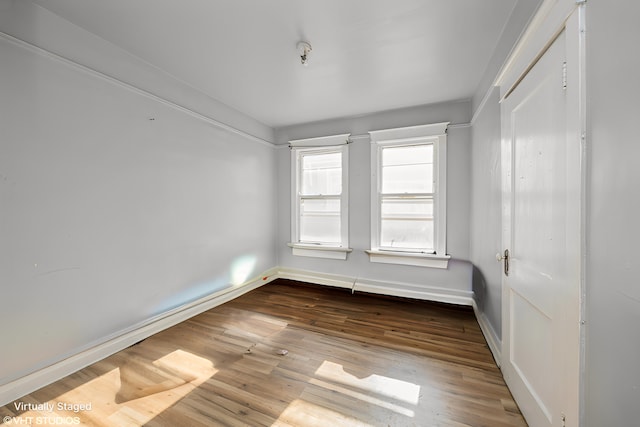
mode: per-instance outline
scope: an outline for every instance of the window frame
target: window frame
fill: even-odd
[[[447,228],[446,201],[447,192],[446,179],[447,151],[447,135],[446,131],[449,121],[435,124],[383,130],[369,132],[371,140],[371,249],[366,251],[371,262],[409,265],[438,268],[447,268],[450,257],[446,252],[446,232]],[[434,245],[433,252],[423,250],[404,248],[389,248],[381,245],[381,204],[383,196],[381,192],[382,186],[382,148],[433,144],[433,190]]]
[[[287,245],[292,248],[292,255],[346,260],[348,253],[352,251],[349,247],[349,198],[348,167],[349,163],[348,150],[349,133],[331,136],[290,141],[291,153],[291,242]],[[301,161],[304,155],[313,154],[326,154],[341,152],[341,168],[342,188],[339,196],[340,204],[340,241],[336,244],[305,242],[300,241],[301,200],[305,197],[301,195],[302,173]],[[311,197],[331,199],[337,196],[327,196],[317,195]]]

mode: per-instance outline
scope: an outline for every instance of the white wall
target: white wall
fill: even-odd
[[[220,128],[118,84],[0,37],[0,300],[3,306],[0,312],[0,341],[3,347],[0,369],[0,385],[92,346],[140,322],[209,293],[259,274],[277,263],[274,252],[276,203],[275,149],[271,146]],[[45,26],[40,31],[54,30]]]
[[[474,296],[481,316],[485,316],[497,340],[501,340],[501,300],[502,296],[501,273],[502,263],[497,262],[495,255],[502,251],[501,236],[501,216],[501,138],[499,90],[496,86],[490,93],[484,105],[476,114],[472,129],[471,160],[471,241],[470,258],[474,265],[473,278],[473,286]]]
[[[290,150],[286,147],[278,148],[278,163],[279,211],[277,251],[279,266],[335,274],[349,277],[386,283],[391,291],[405,284],[426,288],[439,288],[443,293],[466,296],[470,302],[471,290],[471,265],[469,260],[470,140],[470,131],[468,127],[457,128],[453,126],[448,133],[447,205],[448,223],[447,250],[452,257],[448,270],[418,267],[371,263],[364,251],[370,248],[370,143],[368,139],[358,139],[349,146],[349,216],[350,247],[354,249],[345,261],[293,256],[287,244],[290,240],[290,180]],[[347,133],[358,136],[374,130],[447,121],[454,123],[468,123],[470,102],[453,102],[351,118],[302,125],[276,130],[277,143],[283,144],[292,139]]]
[[[640,114],[640,85],[637,78],[640,67],[640,56],[638,52],[640,3],[621,0],[587,2],[587,70],[589,175],[588,184],[587,260],[586,341],[586,417],[588,427],[638,425],[640,417],[640,296],[638,253],[640,206],[638,185],[640,181],[640,144],[637,125]]]

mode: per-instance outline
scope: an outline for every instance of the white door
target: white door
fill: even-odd
[[[573,112],[567,108],[578,104],[569,97],[577,96],[577,81],[571,88],[566,81],[567,42],[564,30],[502,103],[503,215],[503,244],[511,257],[502,264],[509,269],[503,273],[503,344],[502,367],[506,381],[530,427],[578,425],[580,242],[580,141],[572,137]]]

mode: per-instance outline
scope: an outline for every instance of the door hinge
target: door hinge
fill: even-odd
[[[562,86],[563,90],[566,90],[567,88],[567,64],[565,60],[562,65]]]

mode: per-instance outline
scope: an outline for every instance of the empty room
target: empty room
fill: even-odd
[[[0,413],[2,425],[173,426],[636,426],[640,417],[640,264],[635,259],[640,236],[639,145],[635,124],[640,113],[639,3],[624,0],[109,0],[0,0]]]

